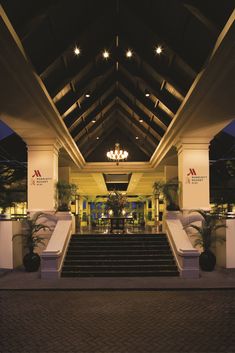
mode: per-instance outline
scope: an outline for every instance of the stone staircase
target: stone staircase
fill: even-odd
[[[121,235],[117,234],[97,235],[76,235],[72,235],[61,273],[61,277],[125,277],[160,276],[178,276],[179,274],[177,267],[165,234],[127,234]]]

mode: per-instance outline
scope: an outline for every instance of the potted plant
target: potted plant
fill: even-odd
[[[73,184],[63,181],[58,181],[56,185],[57,192],[58,204],[57,210],[60,211],[65,212],[70,211],[70,202],[75,198],[77,190],[77,185]]]
[[[159,199],[160,195],[162,194],[166,202],[166,210],[169,211],[179,211],[180,209],[178,203],[178,198],[179,182],[177,178],[174,178],[166,182],[160,181],[156,181],[153,185],[153,192],[155,196]]]
[[[223,224],[216,224],[218,219],[218,215],[209,211],[199,210],[198,210],[193,210],[189,212],[195,212],[199,213],[202,217],[202,225],[200,226],[192,224],[187,225],[183,228],[188,228],[190,227],[196,230],[198,232],[196,234],[191,236],[196,236],[197,238],[194,243],[194,247],[198,245],[202,247],[203,251],[201,253],[199,257],[199,263],[202,270],[207,271],[213,271],[216,263],[216,257],[211,250],[211,246],[214,241],[222,242],[225,240],[223,237],[216,235],[216,229],[227,227]]]
[[[109,212],[111,216],[110,225],[110,233],[113,233],[114,230],[120,231],[124,233],[125,231],[125,222],[122,211],[123,211],[127,203],[125,195],[124,195],[118,191],[113,190],[110,194],[109,194],[106,202],[105,207],[107,211],[112,211],[112,214]]]
[[[82,227],[86,227],[87,225],[88,217],[86,213],[84,212],[83,212],[81,221],[81,225]]]
[[[23,242],[28,251],[24,256],[23,259],[23,263],[26,271],[29,272],[34,272],[38,270],[40,265],[40,256],[36,253],[34,251],[40,244],[44,245],[44,241],[43,243],[44,238],[36,234],[41,230],[46,230],[46,229],[50,230],[50,228],[44,224],[38,223],[39,218],[45,215],[39,211],[32,216],[32,218],[28,217],[22,221],[23,225],[23,230],[24,230],[23,234],[18,234],[13,237],[13,239],[17,236],[22,236],[24,240]]]
[[[122,212],[127,203],[125,195],[124,195],[117,191],[112,191],[108,196],[105,207],[107,211],[108,211],[112,210],[114,218],[115,217],[120,217],[122,216]]]

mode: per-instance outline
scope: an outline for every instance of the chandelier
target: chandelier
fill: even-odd
[[[111,160],[116,162],[116,165],[120,164],[119,163],[119,161],[124,161],[128,156],[128,152],[124,150],[120,149],[120,144],[116,142],[114,151],[112,150],[108,151],[106,155],[107,155],[107,158]]]

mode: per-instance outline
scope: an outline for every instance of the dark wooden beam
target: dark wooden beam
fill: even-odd
[[[93,134],[98,128],[99,130],[100,125],[102,125],[106,119],[110,119],[109,118],[115,109],[114,107],[116,106],[115,100],[112,100],[114,101],[110,103],[110,107],[108,109],[101,117],[97,118],[95,123],[89,128],[88,133],[89,134],[84,134],[81,138],[77,139],[76,140],[77,145],[78,143],[79,148],[84,144],[86,139],[88,135]]]
[[[130,125],[128,124],[123,120],[121,121],[121,125],[123,125],[125,132],[125,129],[127,129],[129,133],[128,134],[129,139],[136,145],[150,158],[153,153],[154,149],[153,148],[149,148],[148,144],[147,144],[143,141],[136,140],[135,135],[134,137],[133,132]]]
[[[165,130],[172,120],[172,118],[166,113],[157,106],[153,105],[155,104],[148,98],[144,96],[146,95],[139,89],[136,86],[133,82],[127,81],[128,79],[125,75],[120,72],[119,73],[119,81],[122,86],[133,96],[133,99],[137,99],[143,106],[145,106],[149,113],[155,116],[158,122],[159,127],[164,130]]]
[[[162,43],[165,48],[168,48],[168,52],[172,55],[176,55],[184,64],[194,77],[195,78],[200,68],[195,64],[195,60],[192,60],[192,56],[186,51],[174,40],[172,40],[172,36],[164,29],[168,28],[167,24],[164,26],[159,26],[156,19],[156,15],[154,11],[148,11],[148,13],[142,11],[138,13],[137,7],[129,8],[127,3],[125,3],[125,12],[123,13],[125,20],[126,18],[127,24],[131,20],[133,27],[134,25],[137,29],[140,28],[145,34],[146,41],[148,41],[148,38],[154,38],[155,42],[157,40]]]
[[[130,120],[124,115],[122,115],[122,123],[124,119],[125,124],[129,126],[129,134],[133,133],[132,134],[132,139],[139,147],[140,145],[144,148],[151,154],[152,154],[158,144],[159,143],[154,143],[147,135],[142,133],[141,131],[136,129],[136,128]],[[135,138],[138,137],[138,139]],[[146,151],[145,152],[147,155]],[[133,130],[134,128],[134,132]]]
[[[67,84],[76,79],[77,75],[86,68],[87,64],[91,62],[92,63],[94,59],[97,60],[99,59],[102,63],[101,50],[107,43],[111,43],[114,38],[114,33],[109,32],[107,36],[101,38],[97,37],[93,44],[88,47],[87,43],[87,47],[83,48],[83,52],[80,57],[76,57],[73,52],[73,48],[71,46],[69,56],[74,55],[69,61],[68,69],[65,71],[62,65],[60,70],[56,67],[57,63],[56,61],[55,70],[50,70],[50,74],[43,78],[44,83],[53,99]],[[58,59],[61,60],[61,55]]]
[[[158,134],[159,138],[161,138],[164,134],[164,130],[159,127],[151,118],[142,111],[142,109],[135,104],[120,90],[118,90],[118,97],[129,107],[131,111],[134,111],[137,116],[138,116]]]
[[[108,15],[112,5],[108,4],[102,10],[102,7],[91,2],[74,2],[70,8],[67,1],[63,0],[63,3],[59,11],[61,17],[57,14],[56,20],[57,26],[55,27],[56,35],[62,39],[54,45],[49,46],[47,43],[47,38],[41,37],[41,41],[44,42],[44,47],[47,45],[45,52],[40,54],[40,59],[36,56],[37,52],[33,47],[34,46],[39,46],[38,42],[34,42],[34,38],[32,35],[25,43],[26,47],[29,40],[30,47],[32,47],[32,59],[36,67],[38,74],[41,75],[62,56],[71,53],[70,55],[74,55],[73,50],[75,43],[79,43],[82,47],[84,51],[82,52],[86,55],[87,50],[95,44],[94,37],[95,32],[99,43],[98,37],[104,37],[106,32],[106,27],[102,25],[105,21],[108,27],[111,27],[114,15],[111,13]],[[63,25],[59,23],[59,19],[61,19],[61,23],[64,21],[62,7],[64,6],[64,15],[67,21]],[[77,22],[75,20],[74,11],[76,11]],[[53,18],[54,13],[53,12],[49,15]],[[94,5],[96,6],[96,10],[94,12]],[[45,36],[46,32],[44,29],[43,33]],[[90,45],[91,41],[94,44]],[[64,34],[66,29],[66,35]]]
[[[106,93],[112,86],[115,86],[116,79],[116,74],[114,73],[110,75],[109,75],[103,84],[95,90],[96,91],[91,92],[91,96],[83,101],[81,106],[76,108],[64,118],[64,121],[66,125],[69,129],[73,127],[74,123],[83,115],[87,112],[85,111],[92,109],[92,108],[96,103],[102,99],[102,98]]]
[[[190,4],[186,3],[184,3],[183,6],[196,18],[210,31],[212,36],[216,39],[217,38],[219,34],[219,30],[218,29],[213,22],[206,17],[198,8]]]
[[[160,85],[156,83],[156,82],[143,67],[143,65],[138,65],[134,57],[131,61],[126,60],[120,55],[118,60],[121,68],[123,67],[125,71],[126,71],[134,77],[144,83],[146,83],[146,86],[155,97],[166,106],[174,113],[176,113],[181,103],[178,99],[168,92],[160,89]]]
[[[185,80],[180,80],[178,75],[176,76],[169,66],[162,62],[161,62],[160,58],[155,58],[154,53],[152,55],[148,55],[146,50],[146,46],[139,42],[138,37],[125,32],[125,29],[123,28],[120,36],[120,40],[124,42],[130,43],[131,47],[136,54],[154,70],[162,79],[166,81],[170,84],[184,97],[191,85],[191,81],[186,83]]]
[[[71,90],[56,103],[56,106],[62,116],[72,105],[73,105],[83,97],[87,91],[91,91],[91,87],[94,80],[98,80],[97,81],[95,85],[92,86],[96,86],[97,82],[103,81],[108,79],[113,72],[114,74],[114,66],[109,65],[108,64],[106,68],[106,72],[103,76],[100,71],[94,67],[83,79],[79,80],[79,85],[76,85],[79,87],[74,86],[74,91]],[[94,100],[96,93],[91,92],[92,96],[91,97],[90,102]],[[95,91],[98,92],[98,90]]]
[[[137,129],[142,131],[143,134],[147,136],[148,135],[153,144],[156,145],[160,142],[159,141],[156,137],[157,136],[152,135],[151,131],[148,129],[146,129],[144,125],[137,120],[130,114],[128,112],[125,108],[125,107],[120,104],[119,109],[120,113],[130,120],[133,125],[136,126]]]
[[[79,124],[70,132],[73,138],[76,140],[77,137],[81,130],[85,128],[86,126],[87,125],[100,114],[102,110],[116,98],[116,94],[115,89],[110,93],[110,95],[105,98],[102,102],[102,104],[100,103],[92,110],[90,114],[88,114],[84,122],[81,120]]]
[[[110,122],[106,127],[106,128],[101,135],[98,140],[96,140],[92,141],[92,146],[91,144],[87,144],[86,148],[84,148],[82,149],[82,153],[85,159],[96,149],[97,149],[100,144],[106,139],[107,139],[109,135],[113,132],[114,129],[116,129],[116,124],[115,122],[110,120]]]

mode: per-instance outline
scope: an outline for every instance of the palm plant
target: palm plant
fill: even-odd
[[[196,236],[197,238],[194,243],[195,246],[199,245],[204,249],[199,258],[200,265],[203,270],[210,271],[214,269],[216,262],[216,256],[212,253],[211,249],[212,243],[217,241],[221,243],[225,240],[223,237],[216,235],[216,230],[227,227],[223,224],[216,224],[218,219],[218,215],[209,211],[205,211],[200,209],[196,210],[189,211],[191,212],[195,212],[199,213],[202,217],[202,225],[200,226],[193,224],[189,224],[183,228],[193,228],[198,232],[192,236]]]
[[[48,229],[49,231],[49,227],[43,224],[39,223],[38,224],[38,219],[45,215],[41,212],[37,212],[31,217],[33,218],[28,217],[27,219],[23,220],[25,233],[24,232],[23,236],[25,239],[25,245],[28,249],[30,253],[33,253],[36,247],[40,244],[44,245],[44,238],[35,234],[41,230],[45,230]]]
[[[40,256],[36,253],[34,251],[40,244],[45,245],[44,242],[44,238],[36,234],[41,230],[46,230],[46,229],[50,230],[50,228],[44,224],[40,223],[38,223],[39,218],[46,215],[43,214],[45,213],[40,212],[36,212],[32,217],[33,218],[28,217],[22,221],[23,225],[23,232],[22,234],[18,234],[13,237],[13,240],[16,236],[20,236],[23,237],[23,243],[25,247],[26,248],[27,248],[29,252],[24,256],[23,261],[26,271],[31,272],[37,271],[40,265]]]
[[[163,192],[163,187],[165,183],[161,180],[157,181],[155,181],[153,185],[153,192],[155,196],[159,197]]]
[[[78,185],[69,183],[62,181],[58,181],[56,185],[57,190],[58,204],[58,211],[69,211],[70,209],[70,203],[75,197],[77,190],[77,186]]]
[[[155,196],[160,195],[162,194],[166,202],[166,207],[168,211],[174,211],[179,210],[178,200],[179,180],[174,178],[166,182],[160,181],[156,181],[153,185],[153,192]]]
[[[9,164],[0,164],[0,202],[1,214],[5,213],[6,209],[13,206],[15,202],[24,202],[26,199],[26,181],[25,179],[27,172],[26,168],[23,166],[18,167],[13,167]]]

